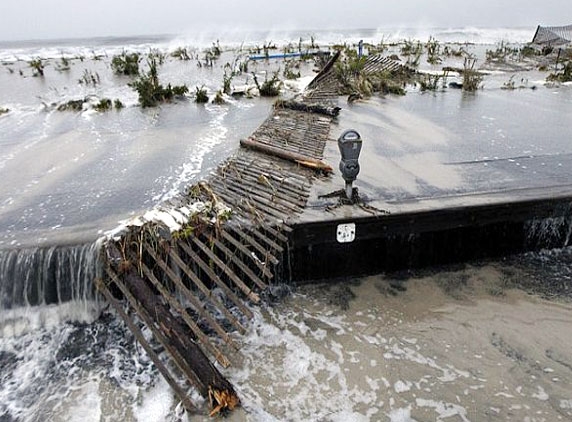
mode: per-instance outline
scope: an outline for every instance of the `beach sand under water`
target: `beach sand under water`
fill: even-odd
[[[288,288],[293,290],[278,302],[255,309],[247,335],[236,339],[242,347],[224,373],[236,387],[244,407],[230,414],[230,421],[314,420],[319,421],[463,421],[500,420],[555,421],[572,419],[572,336],[571,248],[566,248],[492,261]],[[227,105],[198,106],[189,99],[150,110],[140,110],[126,78],[111,76],[108,67],[112,52],[95,60],[106,45],[94,52],[84,45],[85,61],[76,59],[70,73],[51,72],[45,79],[31,76],[27,61],[40,52],[35,44],[33,52],[4,53],[0,84],[8,97],[0,105],[12,109],[0,118],[0,175],[7,183],[0,185],[0,248],[9,248],[41,243],[91,240],[123,220],[177,194],[205,175],[237,147],[239,139],[251,133],[267,116],[272,102],[262,99],[230,99]],[[545,73],[522,67],[509,70],[488,70],[482,91],[466,95],[457,90],[423,93],[411,86],[405,97],[374,98],[343,107],[334,139],[346,124],[358,124],[366,143],[359,188],[372,198],[380,194],[385,201],[411,200],[417,197],[510,188],[524,180],[556,183],[569,181],[567,160],[572,154],[567,124],[572,108],[571,86],[544,86]],[[205,402],[191,391],[192,400],[200,407],[196,413],[184,415],[173,394],[126,328],[101,300],[2,310],[0,314],[0,421],[169,421],[208,420]],[[171,61],[161,70],[166,82],[206,85],[211,94],[220,88],[224,61],[232,61],[234,53],[229,53],[215,70],[199,69],[196,63]],[[120,98],[128,107],[103,115],[87,109],[79,113],[55,111],[56,105],[79,96]],[[99,72],[103,83],[93,88],[76,84],[86,68]],[[281,66],[281,62],[257,65],[261,75]],[[495,44],[464,46],[482,55]],[[524,86],[521,90],[501,89],[511,79]],[[385,157],[380,163],[366,154],[369,147]],[[334,156],[335,143],[330,143],[325,157],[336,163]],[[59,59],[61,51],[52,45],[51,66]],[[146,43],[138,47],[143,53],[155,45]],[[421,70],[439,71],[422,61]],[[312,66],[303,69],[304,77],[313,75]]]

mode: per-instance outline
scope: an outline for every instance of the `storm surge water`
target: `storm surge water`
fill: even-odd
[[[182,420],[173,394],[124,325],[94,291],[94,280],[100,276],[99,243],[107,232],[184,192],[189,185],[205,177],[237,148],[239,140],[250,135],[268,115],[272,99],[223,96],[226,104],[195,104],[192,93],[203,86],[212,100],[232,65],[271,42],[279,48],[311,42],[324,47],[346,43],[437,39],[483,50],[502,41],[525,43],[532,39],[534,28],[384,28],[367,30],[226,32],[119,38],[0,42],[0,106],[9,110],[0,116],[0,295],[0,421],[157,421]],[[561,406],[560,415],[571,416],[572,403],[565,374],[553,374],[567,349],[564,340],[542,356],[532,355],[509,387],[501,385],[512,373],[499,374],[495,353],[504,353],[503,367],[510,368],[512,351],[519,345],[496,316],[513,303],[511,297],[501,304],[508,281],[526,280],[532,292],[548,278],[554,286],[567,286],[570,250],[564,249],[458,270],[442,269],[426,276],[345,280],[343,286],[305,287],[272,309],[258,309],[233,365],[225,374],[236,386],[245,408],[237,413],[237,420],[431,420],[456,416],[460,420],[482,420],[493,415],[526,414],[525,406],[535,399],[547,420],[555,415],[548,402]],[[568,87],[507,92],[499,88],[512,75],[498,72],[487,80],[487,89],[470,97],[458,91],[423,94],[415,89],[404,98],[376,98],[364,125],[377,135],[389,164],[400,164],[408,174],[396,182],[396,190],[404,190],[404,181],[424,182],[418,170],[431,168],[433,163],[451,168],[460,162],[493,167],[509,161],[527,180],[561,167],[561,155],[572,154],[553,104],[567,114],[572,100]],[[136,93],[128,84],[134,79],[109,70],[114,54],[162,52],[166,58],[158,73],[162,83],[186,84],[191,92],[182,99],[156,108],[141,109]],[[260,80],[284,68],[283,61],[248,62],[249,70],[233,78],[231,86],[252,86],[254,72]],[[423,138],[410,138],[403,121],[419,122],[416,131],[426,137],[439,134],[432,156],[424,154]],[[514,317],[517,328],[524,331],[536,322],[525,319],[536,311],[527,304]],[[543,303],[540,310],[547,320],[568,321],[564,311]],[[121,101],[125,108],[100,113],[92,107],[104,98]],[[218,44],[223,54],[213,66],[205,65],[206,50]],[[478,182],[487,188],[520,182],[499,177]],[[461,350],[473,362],[483,359],[487,365],[481,370],[448,351]],[[543,131],[531,116],[552,116],[551,130]],[[57,108],[78,99],[83,101],[79,111],[61,111]],[[34,76],[31,60],[44,60],[44,76]],[[502,119],[502,113],[510,108],[521,115],[519,120]],[[185,47],[192,59],[179,60],[170,55]],[[483,320],[477,336],[467,328],[477,317]],[[285,97],[297,93],[297,83],[289,83],[282,92]],[[301,65],[302,78],[313,76],[313,64]],[[538,325],[541,332],[565,329],[556,325]],[[353,299],[340,307],[339,290]],[[340,114],[358,114],[361,105],[356,104]],[[545,146],[538,133],[548,134],[554,143]],[[490,341],[467,347],[476,336]],[[486,290],[486,305],[474,305]],[[453,280],[463,288],[450,293]],[[410,292],[391,287],[410,284]],[[526,375],[534,371],[534,385]],[[428,310],[429,304],[446,311]],[[476,180],[473,171],[464,180]],[[444,321],[434,315],[452,315]],[[475,302],[468,296],[477,291]]]

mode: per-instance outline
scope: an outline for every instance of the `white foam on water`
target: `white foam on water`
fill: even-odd
[[[162,202],[172,198],[181,193],[182,189],[188,185],[202,169],[202,166],[206,155],[212,151],[214,147],[222,143],[227,139],[228,129],[224,122],[227,114],[229,105],[220,106],[218,105],[208,104],[204,106],[211,116],[208,132],[193,144],[188,160],[182,165],[174,182],[164,188],[162,193],[152,198],[156,202]]]
[[[390,422],[415,422],[415,420],[411,418],[411,406],[407,406],[409,407],[402,408],[392,409],[387,416],[390,418]]]
[[[148,390],[142,393],[139,403],[135,404],[133,407],[133,412],[137,421],[144,422],[163,422],[167,420],[168,416],[171,412],[174,405],[174,399],[172,390],[164,379],[161,376],[157,381],[155,385]]]
[[[0,313],[0,338],[15,337],[41,329],[52,329],[67,321],[74,321],[84,323],[92,323],[99,315],[104,304],[99,301],[72,301],[61,304],[47,305],[29,307],[22,307],[13,309],[3,310]]]
[[[461,421],[465,422],[469,422],[469,419],[467,417],[467,410],[463,407],[459,405],[451,403],[446,403],[442,401],[438,401],[418,398],[416,400],[416,405],[419,407],[428,407],[433,409],[437,414],[435,420],[439,422],[445,419],[454,417],[458,417]]]

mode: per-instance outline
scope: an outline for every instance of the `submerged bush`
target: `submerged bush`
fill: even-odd
[[[188,93],[188,89],[187,85],[173,86],[169,84],[165,88],[159,81],[157,67],[157,61],[153,58],[149,58],[148,63],[149,69],[148,73],[144,74],[134,81],[128,84],[139,94],[139,102],[142,107],[156,107],[159,103],[172,100],[175,97],[181,97]]]
[[[44,67],[43,63],[41,59],[37,59],[29,61],[29,65],[33,70],[33,76],[44,76]]]
[[[443,90],[446,86],[447,72],[445,71],[440,75],[424,74],[422,78],[419,80],[420,90],[423,91],[437,91],[440,86]],[[440,80],[443,83],[439,84]]]
[[[121,100],[117,99],[115,99],[114,102],[114,107],[118,110],[124,108],[124,105]]]
[[[223,96],[222,91],[218,90],[212,102],[215,104],[221,105],[226,103],[226,102]]]
[[[79,84],[90,85],[95,86],[100,83],[100,77],[98,73],[93,73],[91,70],[85,69],[82,76],[78,81]]]
[[[139,65],[140,57],[138,53],[128,53],[124,52],[120,55],[115,55],[112,59],[111,63],[111,67],[114,73],[123,75],[132,76],[139,74]]]
[[[198,103],[206,103],[210,100],[209,99],[206,88],[202,87],[196,87],[195,98],[195,102]]]
[[[568,61],[564,66],[561,72],[552,73],[547,77],[547,81],[554,82],[571,82],[572,80],[572,61]]]
[[[97,111],[102,112],[110,110],[112,107],[112,102],[111,100],[107,98],[104,98],[100,100],[94,107]]]
[[[464,62],[463,75],[463,80],[462,87],[463,91],[474,92],[478,90],[483,79],[483,77],[481,73],[474,69],[477,60],[474,58],[466,57]]]
[[[72,111],[79,112],[83,110],[83,106],[86,101],[87,103],[87,99],[80,99],[78,100],[71,100],[65,103],[59,105],[57,108],[58,111]]]
[[[252,73],[255,84],[258,89],[261,96],[270,97],[278,96],[280,93],[280,86],[281,82],[278,76],[278,71],[276,71],[270,79],[266,78],[262,85],[259,84],[256,74],[254,72]]]
[[[187,49],[183,47],[179,47],[171,53],[171,56],[180,60],[187,61],[191,59],[190,55],[188,53]]]

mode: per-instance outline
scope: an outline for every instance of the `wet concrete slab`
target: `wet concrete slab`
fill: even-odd
[[[560,128],[546,121],[553,113],[549,107],[550,93],[541,93],[537,97],[546,103],[542,107],[527,97],[515,107],[514,98],[477,93],[485,98],[471,100],[489,105],[489,117],[483,114],[482,106],[474,106],[475,113],[470,117],[454,103],[455,98],[464,94],[448,92],[435,98],[415,93],[407,94],[418,98],[400,98],[374,99],[351,105],[340,99],[342,110],[337,124],[331,132],[331,140],[326,147],[324,158],[335,170],[330,178],[323,178],[314,183],[307,209],[297,222],[343,219],[354,217],[412,212],[458,207],[517,202],[535,199],[572,197],[572,146],[568,145],[569,130],[562,121]],[[367,209],[356,206],[338,206],[338,198],[328,195],[345,187],[338,166],[340,155],[336,140],[343,131],[352,127],[360,133],[363,143],[360,159],[360,173],[354,185]],[[504,106],[515,110],[509,117],[499,114]],[[533,133],[536,126],[546,126],[545,136]],[[570,91],[559,94],[572,98]],[[509,125],[500,120],[512,119]],[[414,102],[427,103],[419,107]]]

